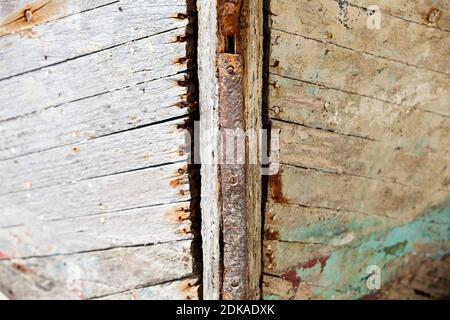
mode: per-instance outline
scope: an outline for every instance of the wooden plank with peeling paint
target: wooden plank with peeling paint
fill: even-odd
[[[0,261],[0,287],[11,299],[90,299],[132,290],[144,285],[149,286],[164,282],[171,281],[195,274],[195,266],[191,249],[192,243],[191,239],[169,243],[138,247],[120,248],[67,255],[51,256],[43,258],[16,259],[12,261]]]
[[[425,25],[429,27],[436,28],[447,31],[450,31],[450,17],[448,13],[450,10],[450,3],[446,0],[416,0],[418,1],[400,0],[393,1],[387,0],[378,0],[374,4],[372,0],[351,0],[350,3],[362,7],[366,7],[375,4],[381,9],[382,13],[401,18],[416,23]]]
[[[371,3],[362,7],[353,5],[351,1],[320,0],[316,1],[301,0],[297,1],[285,0],[272,0],[270,8],[271,15],[270,19],[272,28],[300,35],[307,38],[311,38],[331,44],[330,49],[335,45],[340,46],[379,57],[443,73],[450,74],[450,62],[446,54],[450,49],[450,33],[434,28],[430,28],[424,25],[409,22],[403,19],[369,10]],[[376,19],[378,14],[380,19],[380,30],[370,25],[370,19]],[[299,24],[299,18],[303,23]]]
[[[448,195],[448,191],[436,188],[422,189],[418,187],[403,185],[385,181],[352,175],[333,173],[287,165],[281,165],[279,174],[269,177],[269,199],[275,202],[343,210],[359,212],[367,214],[403,218],[409,218],[417,216],[424,210],[437,203],[444,201]]]
[[[403,106],[406,110],[417,108],[445,116],[450,117],[450,108],[448,104],[448,94],[447,89],[450,85],[450,76],[426,70],[419,69],[395,62],[358,52],[342,47],[332,46],[319,40],[311,39],[280,31],[272,30],[271,35],[271,43],[270,72],[282,76],[321,85],[330,88],[338,89],[342,91],[354,93]]]
[[[450,169],[448,165],[450,158],[438,154],[430,153],[422,149],[413,150],[403,149],[379,142],[352,136],[341,135],[331,132],[273,120],[272,128],[279,130],[280,134],[278,159],[281,163],[335,173],[353,175],[392,182],[424,189],[441,189],[450,191]]]
[[[271,75],[268,102],[269,114],[270,118],[291,122],[310,127],[332,131],[340,134],[357,136],[382,142],[397,147],[414,149],[441,154],[447,157],[449,153],[450,118],[438,115],[415,108],[407,110],[402,106],[368,97],[297,80]]]
[[[0,79],[11,77],[82,56],[87,55],[135,40],[176,29],[186,29],[188,22],[186,11],[186,0],[173,0],[168,3],[164,1],[126,0],[124,1],[117,1],[95,9],[86,11],[50,22],[42,25],[34,26],[31,31],[32,35],[28,37],[22,33],[16,33],[11,35],[0,37],[0,58],[1,64]],[[149,45],[147,51],[151,54],[154,49]],[[60,4],[62,6],[69,6],[69,2]],[[73,5],[77,5],[75,0]]]

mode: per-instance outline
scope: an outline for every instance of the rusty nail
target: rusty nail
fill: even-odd
[[[27,22],[31,22],[33,17],[33,15],[31,9],[28,9],[24,11],[24,15]]]
[[[231,284],[232,287],[238,287],[239,286],[239,282],[237,280],[233,280]]]
[[[232,66],[228,66],[227,69],[228,74],[230,74],[234,73],[234,67]]]

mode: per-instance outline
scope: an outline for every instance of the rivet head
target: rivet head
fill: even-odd
[[[234,67],[232,66],[228,66],[227,68],[227,72],[230,74],[234,73]]]

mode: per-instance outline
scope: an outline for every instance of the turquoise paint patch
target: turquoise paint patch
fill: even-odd
[[[307,86],[304,90],[306,94],[314,96],[318,94],[319,90],[320,90],[319,87],[311,86]]]
[[[309,270],[297,269],[297,275],[304,281],[311,281],[318,287],[315,293],[322,297],[330,296],[337,290],[344,292],[350,291],[357,297],[375,293],[367,288],[366,283],[368,275],[366,271],[368,266],[375,265],[381,269],[381,279],[382,283],[388,282],[395,277],[397,271],[403,267],[405,260],[401,258],[413,253],[416,245],[423,245],[433,248],[432,257],[437,258],[442,256],[450,251],[450,235],[449,231],[450,217],[450,197],[444,203],[410,223],[396,227],[391,230],[370,235],[355,248],[344,247],[332,252],[321,273],[320,266]],[[442,223],[430,223],[430,221],[439,221]]]
[[[267,295],[262,298],[265,300],[281,300],[281,298],[279,296],[275,295]]]

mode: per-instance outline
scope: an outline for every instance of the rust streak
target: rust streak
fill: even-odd
[[[0,36],[8,34],[32,29],[34,26],[45,23],[49,21],[56,16],[57,13],[60,12],[62,3],[60,0],[38,0],[21,8],[0,21]]]

